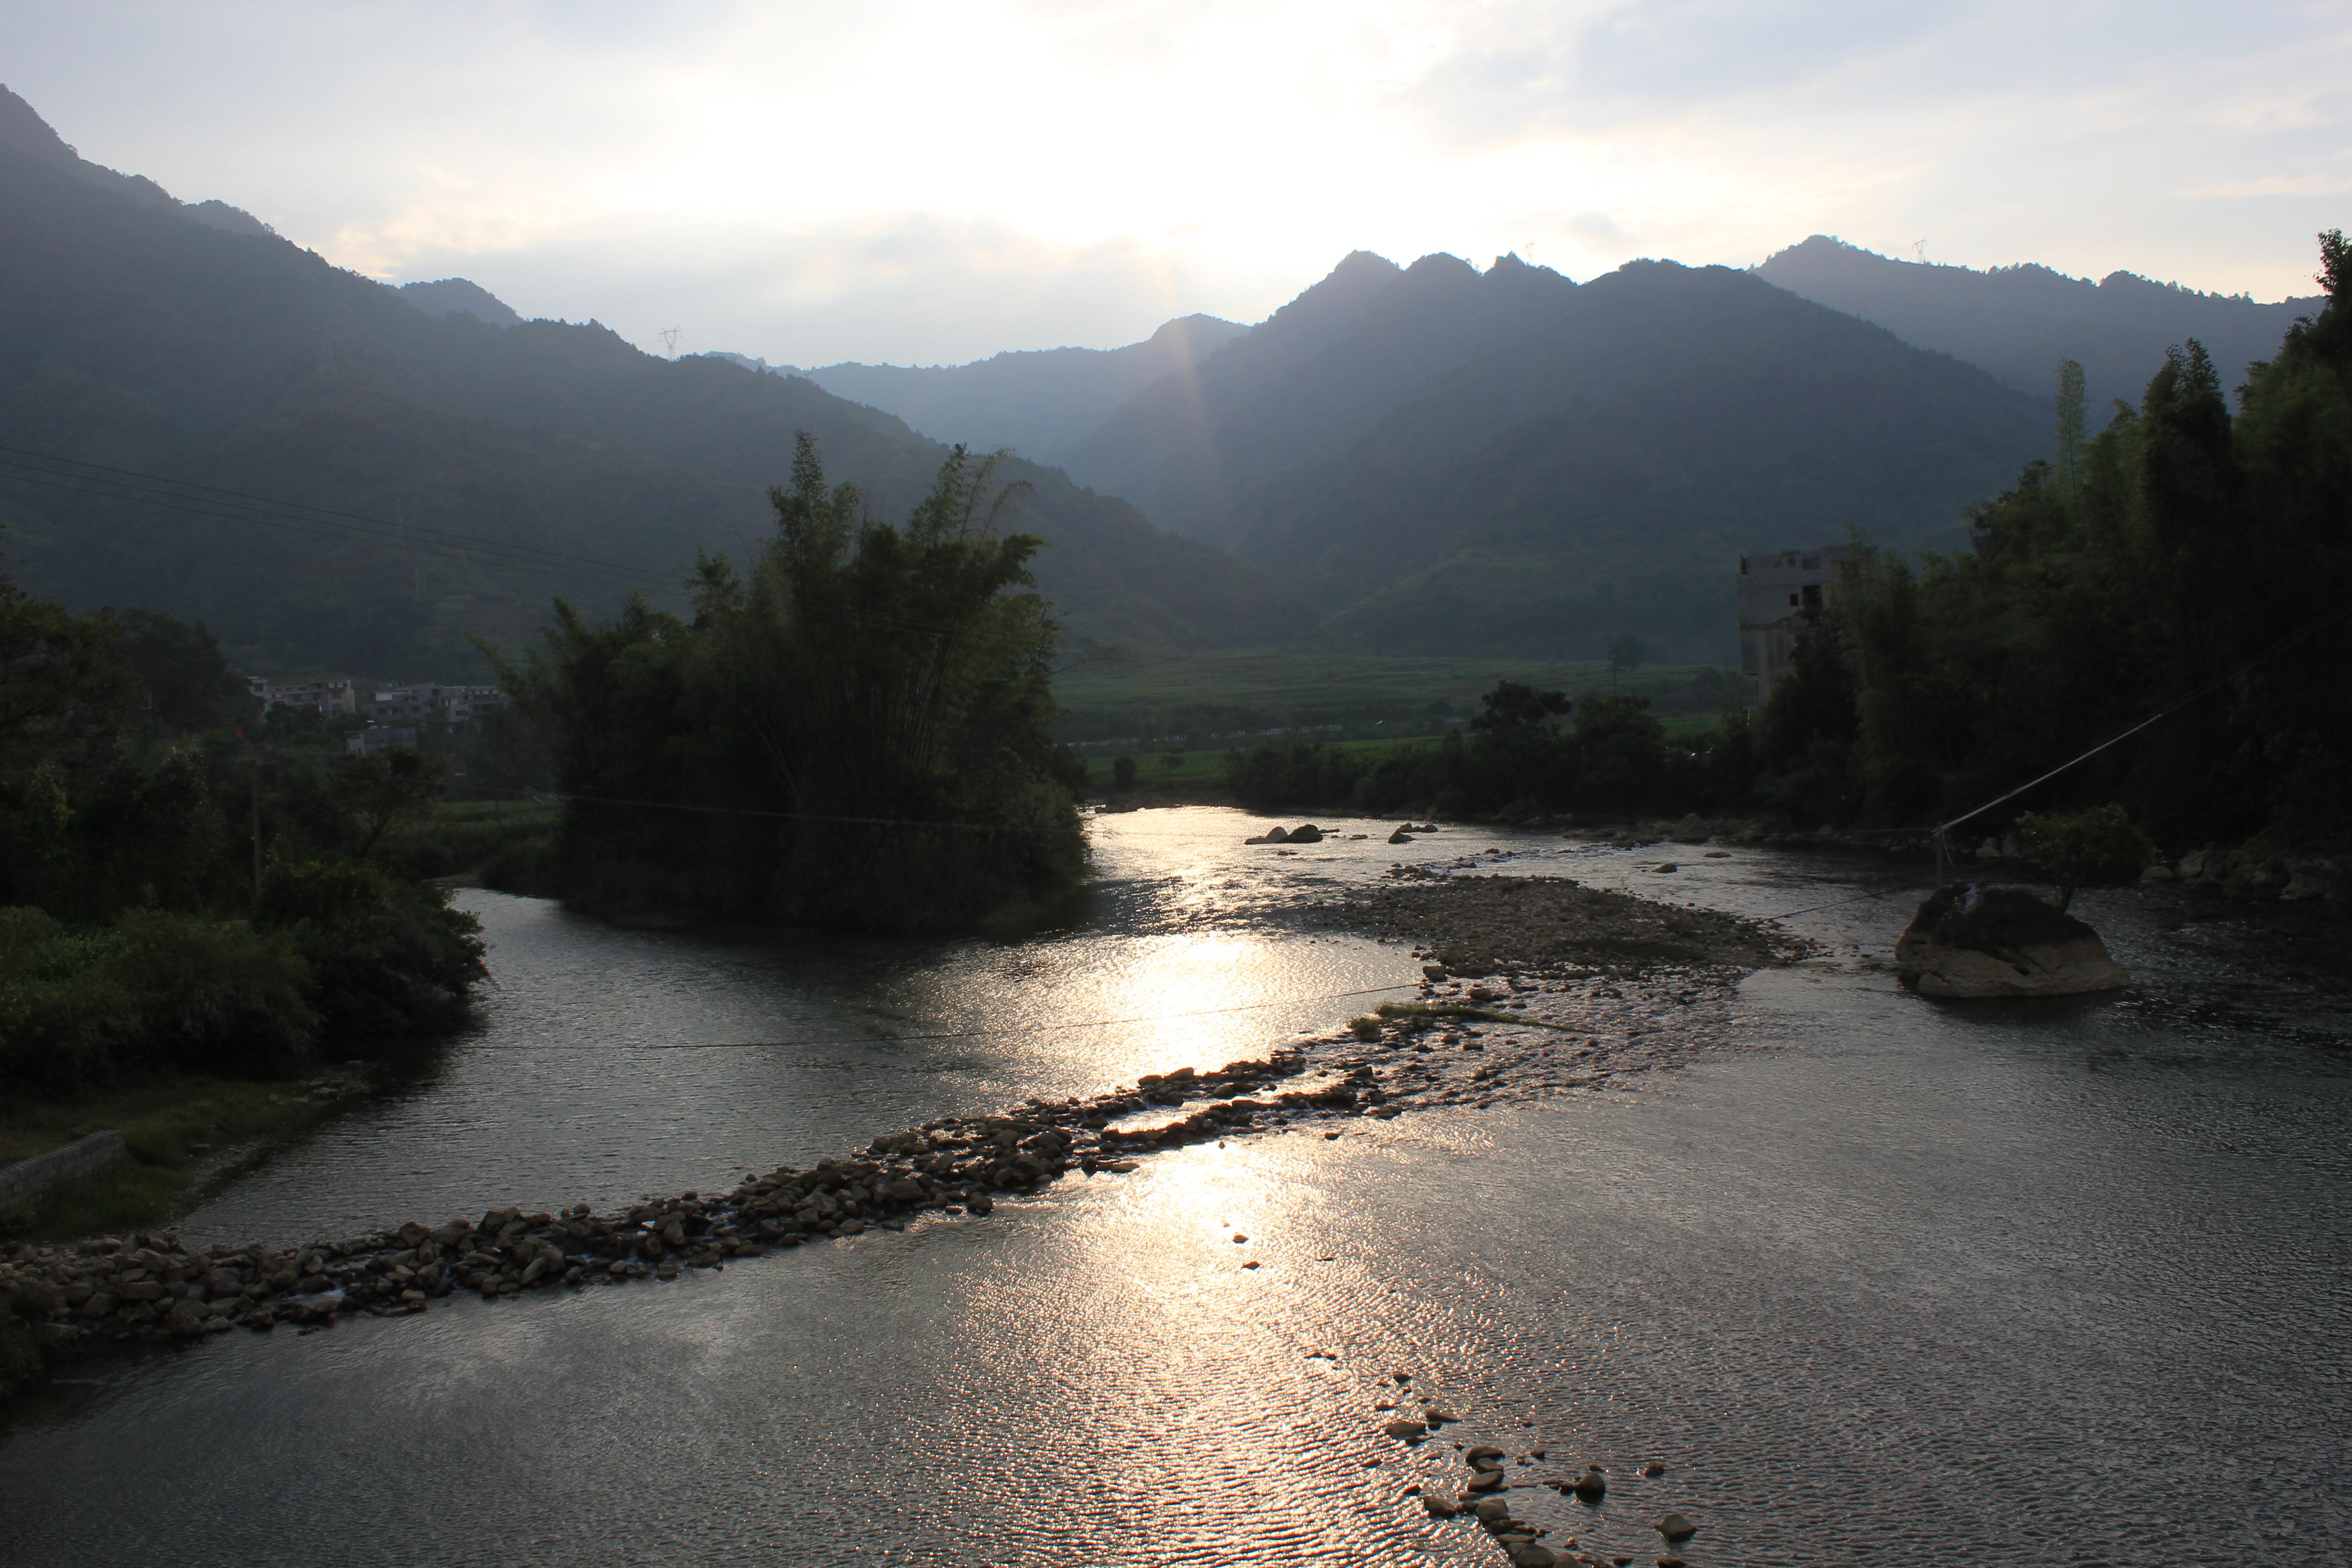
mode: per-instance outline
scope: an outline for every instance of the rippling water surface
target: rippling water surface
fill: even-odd
[[[2088,913],[2141,983],[2121,999],[1969,1009],[1905,996],[1876,966],[1911,906],[1885,869],[1753,851],[1680,862],[1472,829],[1392,849],[1375,837],[1277,856],[1237,844],[1261,823],[1192,809],[1101,819],[1102,910],[1091,929],[1013,946],[740,942],[614,931],[532,902],[478,894],[502,987],[483,1026],[400,1095],[338,1123],[194,1215],[191,1233],[290,1240],[517,1202],[610,1201],[835,1150],[908,1122],[1247,1054],[1364,1008],[1355,991],[1410,977],[1406,949],[1322,933],[1309,910],[1406,857],[1559,872],[1763,915],[1788,912],[1826,956],[1743,986],[1732,1047],[1648,1086],[1494,1110],[1418,1112],[1328,1142],[1309,1131],[1194,1147],[968,1222],[932,1220],[656,1285],[447,1304],[421,1318],[248,1337],[91,1365],[7,1413],[0,1442],[0,1562],[1017,1563],[1500,1563],[1483,1537],[1425,1518],[1403,1488],[1458,1472],[1452,1439],[1548,1454],[1522,1475],[1608,1466],[1612,1490],[1598,1510],[1529,1486],[1514,1510],[1611,1554],[1655,1557],[1659,1510],[1697,1519],[1692,1563],[2330,1563],[2347,1558],[2347,1058],[2342,936],[2305,910],[2247,919],[2175,891],[2093,894]],[[1398,1370],[1466,1420],[1413,1453],[1376,1436]]]

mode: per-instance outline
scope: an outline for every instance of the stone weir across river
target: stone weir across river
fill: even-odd
[[[1655,1004],[1686,1014],[1708,981],[1718,991],[1744,968],[1779,961],[1795,949],[1751,923],[1584,889],[1564,879],[1463,879],[1364,911],[1391,929],[1417,928],[1458,965],[1470,944],[1494,984],[1465,986],[1462,970],[1430,964],[1420,1002],[1359,1019],[1348,1031],[1211,1070],[1180,1069],[1092,1098],[1031,1101],[1007,1115],[941,1118],[803,1170],[783,1165],[719,1194],[690,1191],[600,1215],[583,1204],[555,1214],[509,1207],[432,1226],[415,1219],[388,1230],[289,1248],[220,1244],[193,1248],[171,1233],[89,1239],[69,1248],[13,1245],[0,1259],[0,1293],[31,1310],[44,1353],[55,1357],[243,1329],[326,1328],[350,1313],[404,1317],[461,1289],[495,1299],[534,1289],[659,1279],[877,1226],[901,1227],[919,1214],[988,1215],[999,1194],[1035,1193],[1069,1173],[1118,1175],[1152,1150],[1342,1118],[1391,1119],[1414,1104],[1488,1103],[1517,1086],[1528,1095],[1603,1087],[1613,1074],[1671,1065]],[[1599,1020],[1632,1005],[1642,1013],[1612,1041]],[[1655,983],[1647,1000],[1624,989],[1643,973]]]

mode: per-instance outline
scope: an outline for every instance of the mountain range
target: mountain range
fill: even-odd
[[[463,279],[398,291],[332,265],[218,204],[182,204],[152,184],[81,161],[20,98],[0,100],[0,513],[11,567],[26,585],[81,606],[139,605],[206,620],[242,661],[263,670],[457,671],[481,667],[469,639],[484,635],[511,648],[541,623],[555,593],[602,609],[637,582],[674,603],[698,551],[738,552],[773,522],[764,495],[788,475],[796,429],[816,437],[832,479],[860,482],[879,517],[901,516],[924,492],[946,449],[890,416],[833,396],[804,378],[760,376],[717,359],[650,357],[597,324],[522,320]],[[1013,523],[1046,538],[1036,576],[1076,639],[1149,650],[1275,640],[1300,621],[1297,595],[1227,555],[1153,527],[1125,501],[1083,490],[1055,471],[1014,460],[999,476],[1031,487]]]
[[[1120,408],[1074,447],[1066,466],[1080,480],[1129,498],[1156,521],[1306,585],[1325,608],[1324,635],[1361,651],[1596,657],[1610,637],[1630,631],[1679,658],[1713,658],[1727,641],[1737,554],[1843,539],[1854,528],[1900,547],[1958,545],[1966,506],[1998,490],[2046,440],[2047,411],[1978,370],[1730,269],[1639,261],[1582,286],[1507,256],[1483,273],[1454,257],[1426,257],[1406,268],[1361,252],[1183,380],[1165,381]]]
[[[1036,573],[1077,641],[1140,651],[1279,645],[1372,652],[1587,658],[1629,631],[1666,657],[1716,659],[1730,647],[1735,557],[1867,534],[1895,547],[1956,548],[1967,512],[2051,446],[2049,385],[2058,354],[2084,360],[2095,395],[2131,395],[2172,342],[2194,332],[2220,356],[2268,353],[2294,310],[2114,277],[2095,285],[2032,268],[1981,273],[1889,260],[1817,237],[1748,271],[1641,260],[1582,284],[1506,256],[1484,270],[1447,255],[1401,266],[1362,251],[1255,326],[1189,316],[1124,349],[1004,353],[967,366],[780,368],[738,355],[648,356],[598,324],[529,320],[464,278],[386,288],[289,244],[252,216],[81,161],[20,99],[0,97],[0,415],[10,431],[0,502],[11,559],[29,584],[82,604],[142,604],[207,619],[256,668],[461,668],[476,636],[512,646],[541,623],[552,593],[604,607],[635,580],[670,595],[699,551],[739,552],[769,523],[764,489],[785,476],[795,429],[816,436],[834,477],[856,479],[886,518],[914,501],[951,441],[1018,449],[1002,472],[1031,487],[1016,524],[1047,539]],[[25,452],[113,466],[68,482]],[[215,486],[197,493],[124,473]]]
[[[1164,378],[1187,376],[1200,362],[1251,329],[1202,313],[1167,321],[1145,342],[1105,352],[1069,348],[1003,353],[957,367],[908,367],[844,363],[797,372],[838,396],[887,410],[934,438],[989,450],[1009,446],[1041,462],[1058,462],[1072,441],[1113,409]],[[793,367],[765,367],[790,374]]]
[[[2010,386],[2037,396],[2050,395],[2060,359],[2083,363],[2091,408],[2100,411],[2118,400],[2136,405],[2168,346],[2199,339],[2230,383],[2252,361],[2270,358],[2296,318],[2318,314],[2324,295],[2263,304],[2246,297],[2206,293],[2116,270],[2095,283],[2032,264],[1985,269],[1898,260],[1818,235],[1776,254],[1753,269],[1757,277],[1792,293],[1884,326],[1908,343],[1945,353],[1981,367]]]

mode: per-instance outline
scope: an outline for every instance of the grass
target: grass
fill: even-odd
[[[436,804],[429,816],[398,828],[388,839],[387,851],[417,875],[428,877],[461,876],[479,871],[509,850],[523,849],[549,838],[556,830],[562,813],[561,805],[499,801],[445,801]]]
[[[214,1151],[283,1138],[315,1122],[326,1109],[304,1098],[304,1083],[173,1078],[55,1100],[35,1100],[16,1095],[0,1100],[0,1163],[11,1163],[62,1146],[91,1132],[112,1128],[123,1133],[131,1162],[111,1172],[59,1189],[32,1206],[0,1215],[0,1238],[45,1242],[96,1234],[154,1228],[176,1216],[206,1146]]]

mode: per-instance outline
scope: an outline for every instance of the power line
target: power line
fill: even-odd
[[[634,585],[649,578],[686,587],[697,580],[693,574],[644,568],[532,546],[483,540],[471,535],[216,487],[0,445],[0,478],[75,494],[152,507],[213,521],[247,523],[352,543],[398,546],[463,561],[470,557],[509,567],[561,570]],[[811,619],[944,636],[964,629],[957,625],[874,613],[857,614],[796,607],[794,613]],[[86,475],[37,467],[43,462],[95,470]]]
[[[719,1042],[692,1042],[674,1044],[477,1046],[477,1049],[542,1050],[560,1049],[595,1051],[709,1049],[772,1049],[825,1046],[949,1040],[1159,1023],[1419,989],[1419,982],[1303,997],[1287,997],[1250,1004],[1152,1016],[1087,1020],[1056,1024],[1028,1024],[995,1026],[969,1030],[820,1037],[794,1040]]]
[[[398,543],[432,549],[436,542],[446,549],[509,559],[509,563],[563,566],[687,582],[687,575],[514,542],[487,540],[457,531],[371,516],[9,447],[0,445],[0,470],[21,480],[125,501],[171,503],[170,510],[215,509],[196,513],[230,521],[259,521],[269,517],[354,542]]]
[[[519,795],[541,804],[586,804],[627,808],[660,809],[698,814],[860,825],[947,828],[987,832],[1030,832],[1045,834],[1066,834],[1076,830],[1066,827],[832,815],[680,802],[652,801],[526,789],[481,786],[486,793]]]

